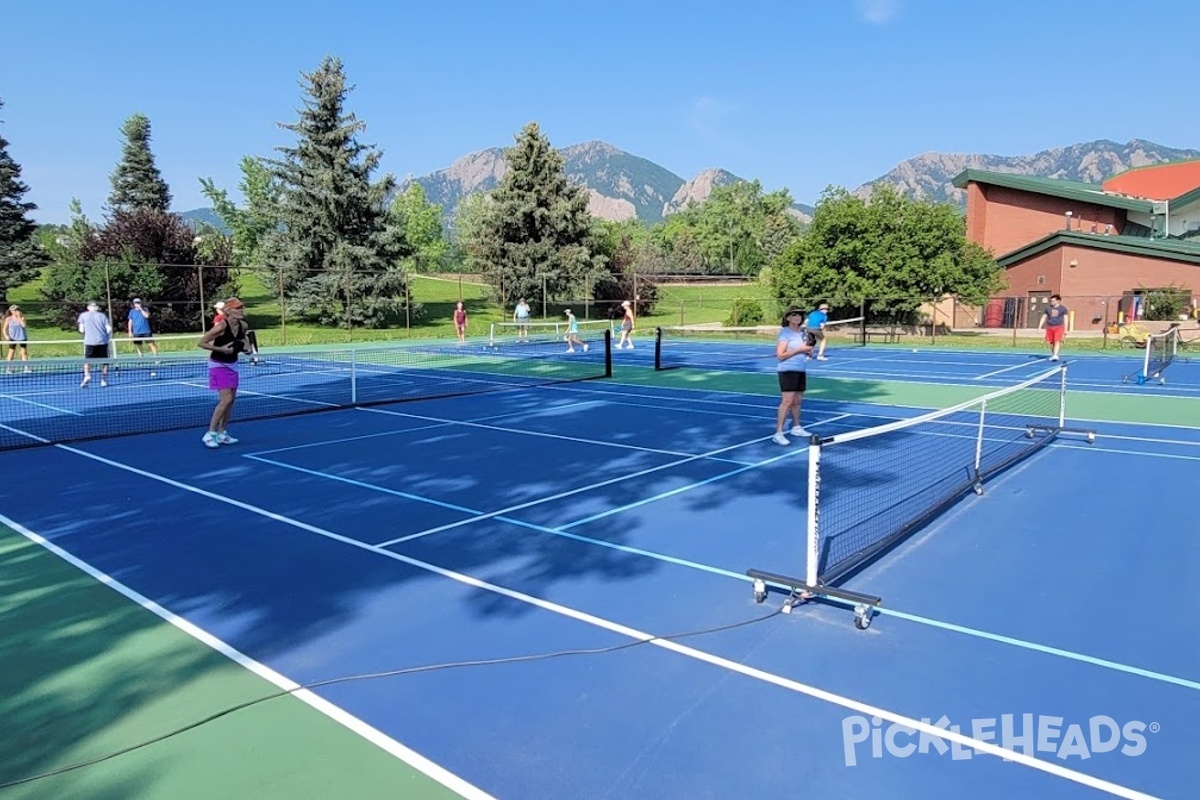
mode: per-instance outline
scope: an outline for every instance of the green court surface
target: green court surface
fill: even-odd
[[[276,692],[278,688],[7,527],[0,526],[0,784],[95,758],[185,726],[231,706]],[[0,800],[91,800],[253,798],[260,800],[312,798],[414,798],[438,800],[460,796],[296,698],[279,697],[115,759],[39,781],[0,790]]]
[[[804,395],[808,398],[932,409],[949,407],[985,395],[996,387],[840,378],[822,375]],[[1086,391],[1069,391],[1068,413],[1069,419],[1149,424],[1196,426],[1200,421],[1196,399],[1188,397],[1154,396]],[[774,373],[738,373],[694,369],[660,372],[651,369],[623,366],[615,382],[635,385],[664,386],[778,396],[778,380]]]

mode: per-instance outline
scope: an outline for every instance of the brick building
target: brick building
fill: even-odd
[[[1097,330],[1117,321],[1142,320],[1151,306],[1161,309],[1176,303],[1193,308],[1200,293],[1200,161],[1186,161],[1132,169],[1110,179],[1101,185],[967,169],[954,179],[954,186],[967,190],[967,237],[990,251],[1005,269],[1008,288],[985,308],[955,315],[954,327],[1036,327],[1051,294],[1059,293],[1072,313],[1070,324],[1074,330]]]

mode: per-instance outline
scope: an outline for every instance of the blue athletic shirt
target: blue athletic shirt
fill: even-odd
[[[128,318],[131,323],[132,335],[147,335],[151,334],[151,330],[149,320],[144,316],[142,312],[135,308],[129,310]]]
[[[808,328],[815,331],[823,324],[825,324],[828,320],[828,314],[825,312],[818,309],[810,313],[807,319],[807,324]]]
[[[776,341],[786,341],[788,352],[807,344],[807,338],[806,331],[802,328],[794,332],[787,326],[780,331]],[[807,354],[801,354],[786,360],[777,361],[777,372],[805,372],[808,358]]]
[[[1061,304],[1056,308],[1051,306],[1046,309],[1044,313],[1047,327],[1057,327],[1065,325],[1067,314],[1067,308]]]

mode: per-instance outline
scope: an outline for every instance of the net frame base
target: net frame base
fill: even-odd
[[[823,575],[819,569],[819,538],[815,518],[811,511],[816,505],[814,480],[809,482],[809,519],[806,534],[806,576],[802,578],[761,569],[748,569],[745,574],[752,580],[755,603],[764,603],[771,588],[786,590],[788,594],[781,610],[786,614],[799,604],[825,599],[843,605],[852,604],[856,629],[866,630],[883,602],[882,597],[842,588],[836,584],[851,577],[900,544],[971,492],[982,496],[986,482],[1048,445],[1055,439],[1065,434],[1081,434],[1090,445],[1096,441],[1096,432],[1091,429],[1066,426],[1066,361],[1054,371],[1060,371],[1060,423],[1054,427],[1029,426],[1030,430],[1046,430],[1050,435],[1032,451],[998,464],[983,472],[976,469],[972,480],[965,483],[959,491],[949,496],[906,525],[891,538],[846,569]],[[818,469],[823,438],[814,434],[809,442],[809,462],[810,474]]]

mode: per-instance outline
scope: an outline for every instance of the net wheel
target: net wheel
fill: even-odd
[[[973,487],[974,493],[978,496],[982,496],[984,493],[984,486],[980,483],[976,483]]]
[[[874,610],[870,607],[859,606],[855,612],[855,627],[859,630],[866,630],[870,627]]]
[[[753,587],[753,594],[755,602],[759,604],[763,603],[767,597],[767,593],[765,583],[760,580],[755,580]]]

